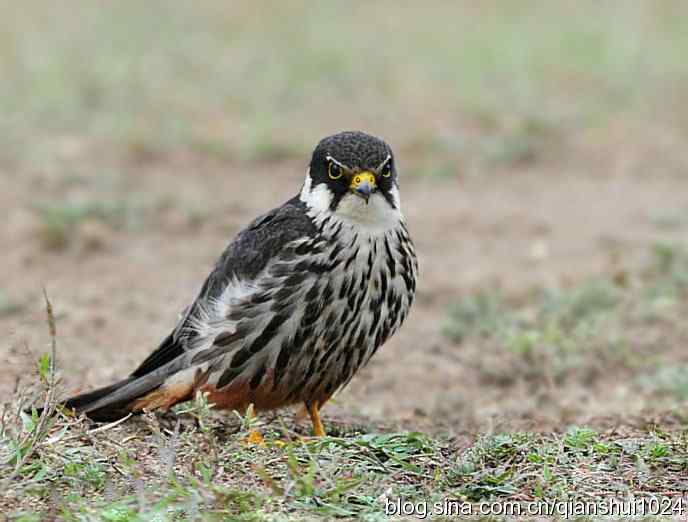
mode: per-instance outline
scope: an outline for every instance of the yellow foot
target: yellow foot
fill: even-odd
[[[260,433],[256,430],[251,430],[248,435],[248,436],[244,438],[243,442],[247,445],[252,446],[265,446],[266,442]]]

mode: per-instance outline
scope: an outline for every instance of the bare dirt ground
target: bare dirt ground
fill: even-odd
[[[650,245],[660,240],[680,241],[686,238],[688,180],[684,175],[650,166],[663,161],[661,146],[603,152],[583,141],[555,159],[518,166],[487,176],[442,177],[401,174],[403,205],[419,251],[422,272],[417,303],[407,324],[327,410],[330,415],[359,414],[373,419],[452,431],[483,430],[510,423],[538,426],[586,422],[597,416],[630,415],[655,407],[656,396],[635,394],[626,370],[610,367],[586,383],[579,375],[558,385],[534,386],[513,359],[485,350],[484,343],[469,339],[458,346],[441,334],[450,303],[482,289],[498,289],[517,300],[532,288],[570,287],[587,278],[642,266]],[[31,379],[37,356],[46,351],[48,341],[41,287],[45,286],[56,308],[59,334],[59,366],[65,393],[109,383],[131,371],[173,326],[180,311],[189,303],[214,261],[231,237],[253,217],[283,202],[300,188],[306,159],[246,164],[218,161],[191,154],[121,161],[98,157],[98,152],[65,140],[62,162],[77,174],[67,178],[37,169],[16,173],[4,168],[0,205],[7,212],[2,233],[5,308],[0,319],[2,360],[0,390],[7,397],[20,379]],[[114,224],[102,217],[80,219],[67,233],[58,249],[37,205],[97,203],[108,208],[120,200],[128,204]],[[688,362],[686,329],[660,350],[674,364]],[[514,379],[491,379],[495,371]],[[671,227],[661,224],[671,218]]]

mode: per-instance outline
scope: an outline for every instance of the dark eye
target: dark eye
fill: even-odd
[[[382,168],[381,173],[383,177],[387,178],[391,176],[392,172],[392,160],[390,159]]]
[[[328,161],[328,174],[330,178],[334,180],[339,179],[342,175],[342,171],[341,167],[332,161]]]

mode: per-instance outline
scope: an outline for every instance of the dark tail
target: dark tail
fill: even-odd
[[[172,405],[192,397],[196,380],[191,376],[188,382],[182,381],[170,386],[164,384],[166,379],[176,373],[187,368],[183,350],[174,339],[171,334],[150,357],[134,372],[127,378],[108,386],[67,399],[60,405],[68,410],[73,410],[77,415],[84,414],[94,421],[103,422],[115,421],[126,416],[130,413],[137,413],[144,409],[168,408]]]
[[[165,378],[161,372],[154,373],[139,377],[131,376],[114,384],[72,397],[58,405],[78,415],[85,414],[89,419],[99,422],[109,422],[117,420],[126,416],[130,413],[139,413],[150,404],[144,398],[153,395],[157,398],[157,394],[151,393],[164,388],[163,383]],[[153,410],[157,405],[150,401]]]
[[[130,377],[114,384],[72,397],[60,405],[67,410],[73,410],[77,415],[84,413],[92,420],[100,422],[105,422],[114,421],[126,416],[129,412],[126,404],[131,401],[122,400],[117,402],[105,401],[108,397],[132,382],[134,380]],[[105,402],[109,404],[95,408],[93,406]]]
[[[60,407],[73,412],[78,415],[82,413],[87,413],[88,417],[95,421],[104,422],[113,421],[126,416],[129,412],[126,408],[125,404],[117,405],[113,404],[106,408],[93,409],[92,406],[101,401],[127,384],[131,382],[132,378],[127,378],[111,385],[72,397],[57,405]],[[41,416],[44,408],[36,408],[37,413]]]

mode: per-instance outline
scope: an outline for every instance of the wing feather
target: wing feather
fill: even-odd
[[[298,198],[294,198],[283,205],[259,217],[237,235],[221,255],[214,268],[204,283],[197,297],[175,328],[162,342],[156,350],[151,353],[131,375],[135,377],[140,377],[154,371],[181,356],[195,346],[193,342],[203,330],[197,326],[207,320],[207,311],[224,292],[231,281],[241,281],[249,287],[252,281],[258,277],[270,261],[278,255],[285,245],[300,238],[314,235],[315,227],[311,219],[307,216],[305,206]]]

